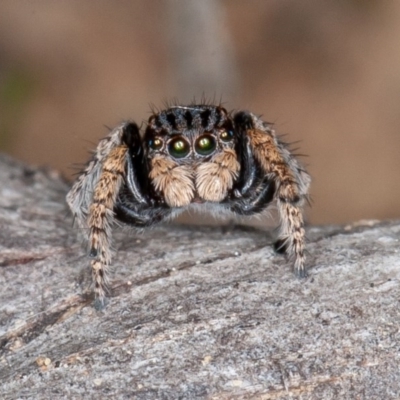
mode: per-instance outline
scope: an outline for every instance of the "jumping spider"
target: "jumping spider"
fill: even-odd
[[[107,137],[100,141],[93,157],[76,181],[67,196],[67,202],[79,225],[87,236],[96,298],[102,303],[105,297],[107,284],[107,270],[111,263],[111,238],[113,222],[120,222],[139,228],[150,226],[165,220],[188,208],[203,206],[245,216],[260,213],[275,199],[281,222],[277,247],[286,252],[294,261],[294,273],[301,277],[306,276],[304,248],[305,236],[302,212],[302,206],[307,196],[310,183],[310,176],[290,152],[287,146],[277,138],[272,126],[250,112],[240,111],[229,113],[221,106],[201,104],[186,106],[173,106],[153,114],[148,121],[142,137],[136,122],[126,122],[115,128]]]

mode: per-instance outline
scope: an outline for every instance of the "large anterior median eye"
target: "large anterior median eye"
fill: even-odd
[[[195,149],[198,154],[203,155],[208,155],[214,152],[214,151],[216,147],[216,142],[214,138],[209,135],[205,135],[198,138],[195,144]]]
[[[181,137],[179,137],[174,139],[169,143],[168,148],[170,154],[175,158],[182,158],[186,156],[190,151],[190,147],[187,141]]]

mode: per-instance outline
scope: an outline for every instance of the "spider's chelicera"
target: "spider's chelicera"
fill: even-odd
[[[305,236],[302,207],[308,193],[310,177],[285,144],[278,139],[271,125],[248,111],[228,112],[220,106],[202,104],[187,106],[174,106],[156,113],[149,118],[143,136],[135,122],[126,122],[115,128],[107,137],[100,141],[94,155],[67,195],[67,201],[82,230],[87,236],[96,295],[101,302],[106,295],[107,268],[111,263],[111,239],[113,223],[117,221],[139,228],[153,225],[167,219],[188,208],[211,204],[226,211],[244,216],[262,213],[275,199],[280,217],[281,227],[277,247],[285,251],[294,262],[294,272],[301,277],[306,275],[304,248]]]

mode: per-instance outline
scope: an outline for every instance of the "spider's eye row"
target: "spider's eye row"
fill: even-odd
[[[169,143],[168,148],[170,154],[175,158],[182,158],[186,156],[187,156],[190,151],[190,147],[187,141],[180,137],[174,139]]]
[[[149,147],[153,149],[153,150],[157,150],[161,149],[163,145],[163,141],[159,138],[156,137],[156,138],[150,140],[149,143]]]
[[[195,144],[195,148],[197,153],[201,155],[208,155],[215,151],[216,146],[216,142],[214,138],[209,135],[205,135],[198,138]]]
[[[232,140],[234,136],[234,134],[232,130],[225,130],[221,132],[220,135],[221,140],[225,142],[228,142]]]

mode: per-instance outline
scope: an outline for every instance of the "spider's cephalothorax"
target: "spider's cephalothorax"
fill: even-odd
[[[211,105],[172,106],[151,116],[148,121],[142,136],[137,125],[131,122],[121,124],[99,143],[94,156],[67,195],[67,201],[80,226],[87,235],[96,295],[102,301],[105,295],[107,279],[106,271],[111,262],[111,237],[113,224],[118,221],[136,227],[146,227],[162,221],[190,207],[196,207],[202,204],[217,206],[238,215],[252,215],[262,212],[275,199],[282,224],[278,244],[294,261],[294,272],[300,276],[306,276],[304,248],[305,234],[303,225],[302,206],[307,195],[311,178],[290,152],[285,144],[278,140],[272,126],[246,110],[228,114],[224,107]]]

